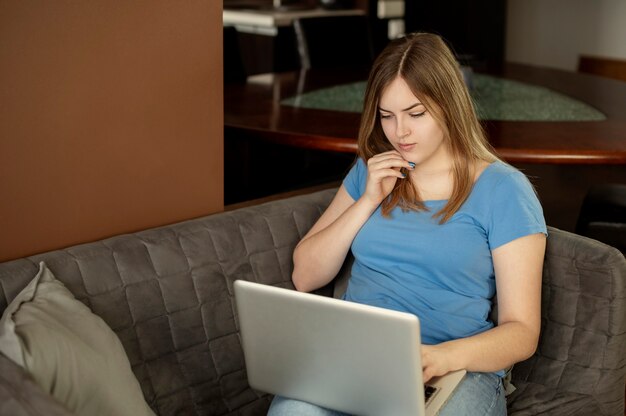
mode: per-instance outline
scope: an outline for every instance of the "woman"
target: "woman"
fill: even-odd
[[[336,276],[350,248],[356,258],[344,299],[412,313],[420,318],[423,344],[421,348],[424,380],[464,368],[468,373],[440,414],[445,415],[506,415],[506,403],[501,379],[505,369],[533,354],[537,345],[540,328],[541,275],[546,241],[546,227],[541,207],[531,185],[523,174],[497,159],[487,143],[455,59],[441,38],[433,34],[416,33],[391,42],[374,63],[368,82],[358,141],[358,158],[329,207],[295,249],[293,281],[298,290],[307,292],[325,285]],[[339,413],[302,402],[276,397],[270,410],[271,415],[290,414],[333,415]],[[497,327],[488,317],[496,292],[498,304]]]

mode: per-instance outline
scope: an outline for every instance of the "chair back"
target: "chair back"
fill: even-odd
[[[372,63],[374,56],[373,43],[367,15],[350,15],[348,16],[331,16],[302,18],[294,20],[294,28],[301,67],[305,69],[316,68],[351,67],[367,66]]]
[[[241,54],[241,49],[239,43],[239,34],[236,28],[232,26],[225,26],[223,29],[223,61],[224,83],[241,83],[245,82],[247,78],[247,74]]]
[[[616,183],[594,184],[586,194],[582,204],[577,222],[576,229],[577,234],[586,236],[603,242],[619,249],[622,253],[626,254],[626,185]]]
[[[624,81],[626,81],[626,60],[606,58],[593,56],[583,55],[579,56],[578,69],[579,72],[591,74],[614,79]]]

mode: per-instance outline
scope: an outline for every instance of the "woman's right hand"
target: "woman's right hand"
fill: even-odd
[[[391,193],[398,179],[404,179],[405,177],[400,171],[401,168],[406,168],[410,170],[414,169],[414,164],[404,159],[398,151],[394,150],[378,154],[372,157],[367,161],[368,173],[366,188],[363,197],[377,206]]]
[[[298,244],[294,251],[294,266],[292,279],[297,290],[309,292],[328,284],[337,274],[341,268],[355,236],[377,207],[392,190],[397,180],[403,176],[399,170],[404,167],[412,170],[412,164],[402,158],[398,151],[390,151],[373,156],[368,161],[368,175],[364,194],[356,202],[342,184],[333,200],[320,218]]]

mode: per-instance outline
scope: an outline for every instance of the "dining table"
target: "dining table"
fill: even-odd
[[[487,71],[463,67],[466,82],[488,140],[501,159],[523,170],[535,183],[551,225],[570,230],[574,228],[578,209],[588,188],[598,182],[626,182],[626,82],[578,72],[513,63],[504,63]],[[368,68],[325,68],[261,74],[247,77],[245,82],[225,84],[224,89],[224,116],[225,140],[272,144],[291,148],[310,149],[331,154],[355,154]]]
[[[501,158],[509,162],[552,164],[626,164],[626,82],[575,72],[506,62],[497,70],[486,73],[471,71],[470,91],[475,102],[489,141]],[[249,139],[273,142],[285,145],[337,152],[355,153],[364,90],[367,77],[367,68],[334,68],[301,70],[250,76],[244,83],[231,83],[224,86],[224,119],[225,131]]]

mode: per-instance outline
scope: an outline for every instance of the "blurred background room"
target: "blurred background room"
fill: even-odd
[[[363,86],[369,63],[391,39],[416,30],[440,33],[454,49],[491,142],[506,161],[523,170],[531,178],[541,198],[549,224],[571,231],[576,230],[585,196],[599,184],[626,184],[626,52],[625,3],[617,0],[601,0],[593,3],[580,0],[525,1],[507,0],[436,2],[393,0],[310,0],[274,2],[267,0],[224,0],[225,50],[225,200],[227,205],[288,191],[326,184],[336,185],[353,162]],[[586,221],[626,222],[624,189],[620,186],[595,192]],[[242,169],[241,158],[247,160]]]
[[[423,30],[440,33],[456,51],[492,144],[504,159],[528,173],[538,190],[549,224],[567,230],[576,230],[585,197],[595,185],[626,184],[626,83],[624,79],[626,3],[620,0],[505,0],[438,2],[394,0],[233,0],[174,3],[167,1],[115,3],[92,0],[81,2],[0,2],[0,231],[0,259],[8,259],[217,212],[260,199],[316,187],[336,186],[353,162],[363,87],[369,64],[390,39],[410,31]],[[586,222],[623,223],[623,193],[620,188],[596,191]]]

